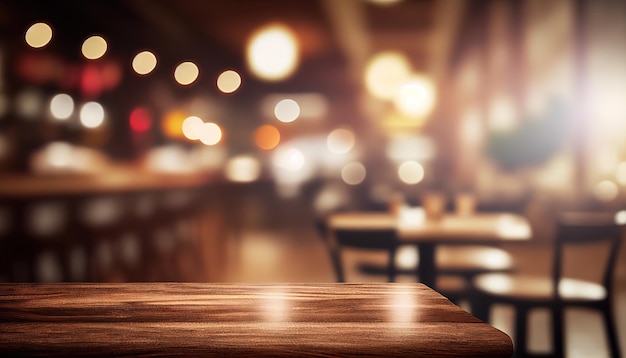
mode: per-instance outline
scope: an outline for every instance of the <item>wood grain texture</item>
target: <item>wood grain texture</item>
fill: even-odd
[[[405,356],[510,357],[513,350],[511,341],[506,335],[455,306],[442,296],[422,284],[282,284],[278,285],[149,283],[145,284],[0,284],[0,355],[102,355],[106,356],[125,355],[158,356],[167,355],[216,356]]]

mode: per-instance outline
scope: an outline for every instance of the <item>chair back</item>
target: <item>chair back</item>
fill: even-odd
[[[623,226],[615,222],[615,212],[569,212],[561,215],[558,219],[557,226],[558,224],[557,238],[554,253],[553,282],[553,292],[558,299],[558,286],[563,274],[564,251],[566,246],[587,244],[604,243],[608,245],[608,256],[602,264],[601,270],[602,274],[601,283],[605,288],[607,293],[607,297],[610,297],[612,290],[612,277],[623,234]],[[581,262],[580,265],[588,265],[588,262]]]
[[[386,251],[388,256],[387,271],[389,282],[395,282],[395,264],[394,259],[397,246],[396,234],[395,230],[385,229],[376,230],[366,229],[338,229],[331,230],[330,241],[331,253],[333,260],[338,281],[345,282],[345,276],[343,270],[343,262],[341,252],[343,248],[353,248],[365,250]]]

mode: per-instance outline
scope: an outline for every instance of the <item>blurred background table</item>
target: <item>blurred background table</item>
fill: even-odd
[[[472,316],[423,284],[298,284],[272,285],[151,283],[147,284],[0,284],[0,355],[115,355],[270,356],[417,356],[510,357],[513,351],[512,343],[507,335]]]

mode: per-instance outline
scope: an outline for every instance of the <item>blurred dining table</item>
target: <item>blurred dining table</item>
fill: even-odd
[[[417,276],[421,282],[434,288],[437,272],[435,253],[437,245],[480,245],[497,246],[504,243],[529,241],[532,236],[531,227],[527,219],[520,215],[506,212],[491,212],[487,213],[477,212],[470,215],[461,215],[454,213],[447,213],[436,219],[428,218],[420,207],[415,208],[404,208],[395,214],[390,212],[348,212],[336,213],[328,217],[328,227],[330,231],[343,229],[374,230],[396,229],[397,245],[418,245],[418,263],[416,271]]]

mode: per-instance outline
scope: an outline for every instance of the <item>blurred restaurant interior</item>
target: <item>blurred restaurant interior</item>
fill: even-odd
[[[613,213],[616,224],[626,224],[626,126],[626,0],[210,0],[110,0],[104,1],[38,0],[0,0],[0,282],[336,282],[339,273],[346,282],[386,281],[391,268],[394,281],[417,281],[416,266],[474,259],[500,273],[551,276],[561,216],[564,212]],[[475,214],[500,215],[497,225],[509,227],[510,218],[523,218],[529,226],[513,232],[529,240],[459,248],[458,242],[436,251],[420,244],[394,246],[392,257],[386,247],[359,247],[336,252],[342,241],[333,236],[332,214],[345,213],[383,213],[416,226],[456,215],[472,228],[482,225]],[[611,261],[608,287],[599,287],[611,307],[622,352],[626,350],[626,250],[625,246],[570,249],[562,271],[582,279],[600,282],[604,261]],[[609,327],[595,310],[571,309],[565,313],[566,354],[572,357],[616,356]],[[529,310],[527,337],[520,338],[519,312],[507,304],[491,306],[491,324],[528,343],[530,352],[554,352],[551,310]],[[451,277],[450,299],[473,311],[481,301],[472,298],[482,283],[501,291],[497,280],[483,281],[472,272]],[[446,295],[448,284],[436,279],[435,288]],[[362,232],[374,222],[366,217]]]

